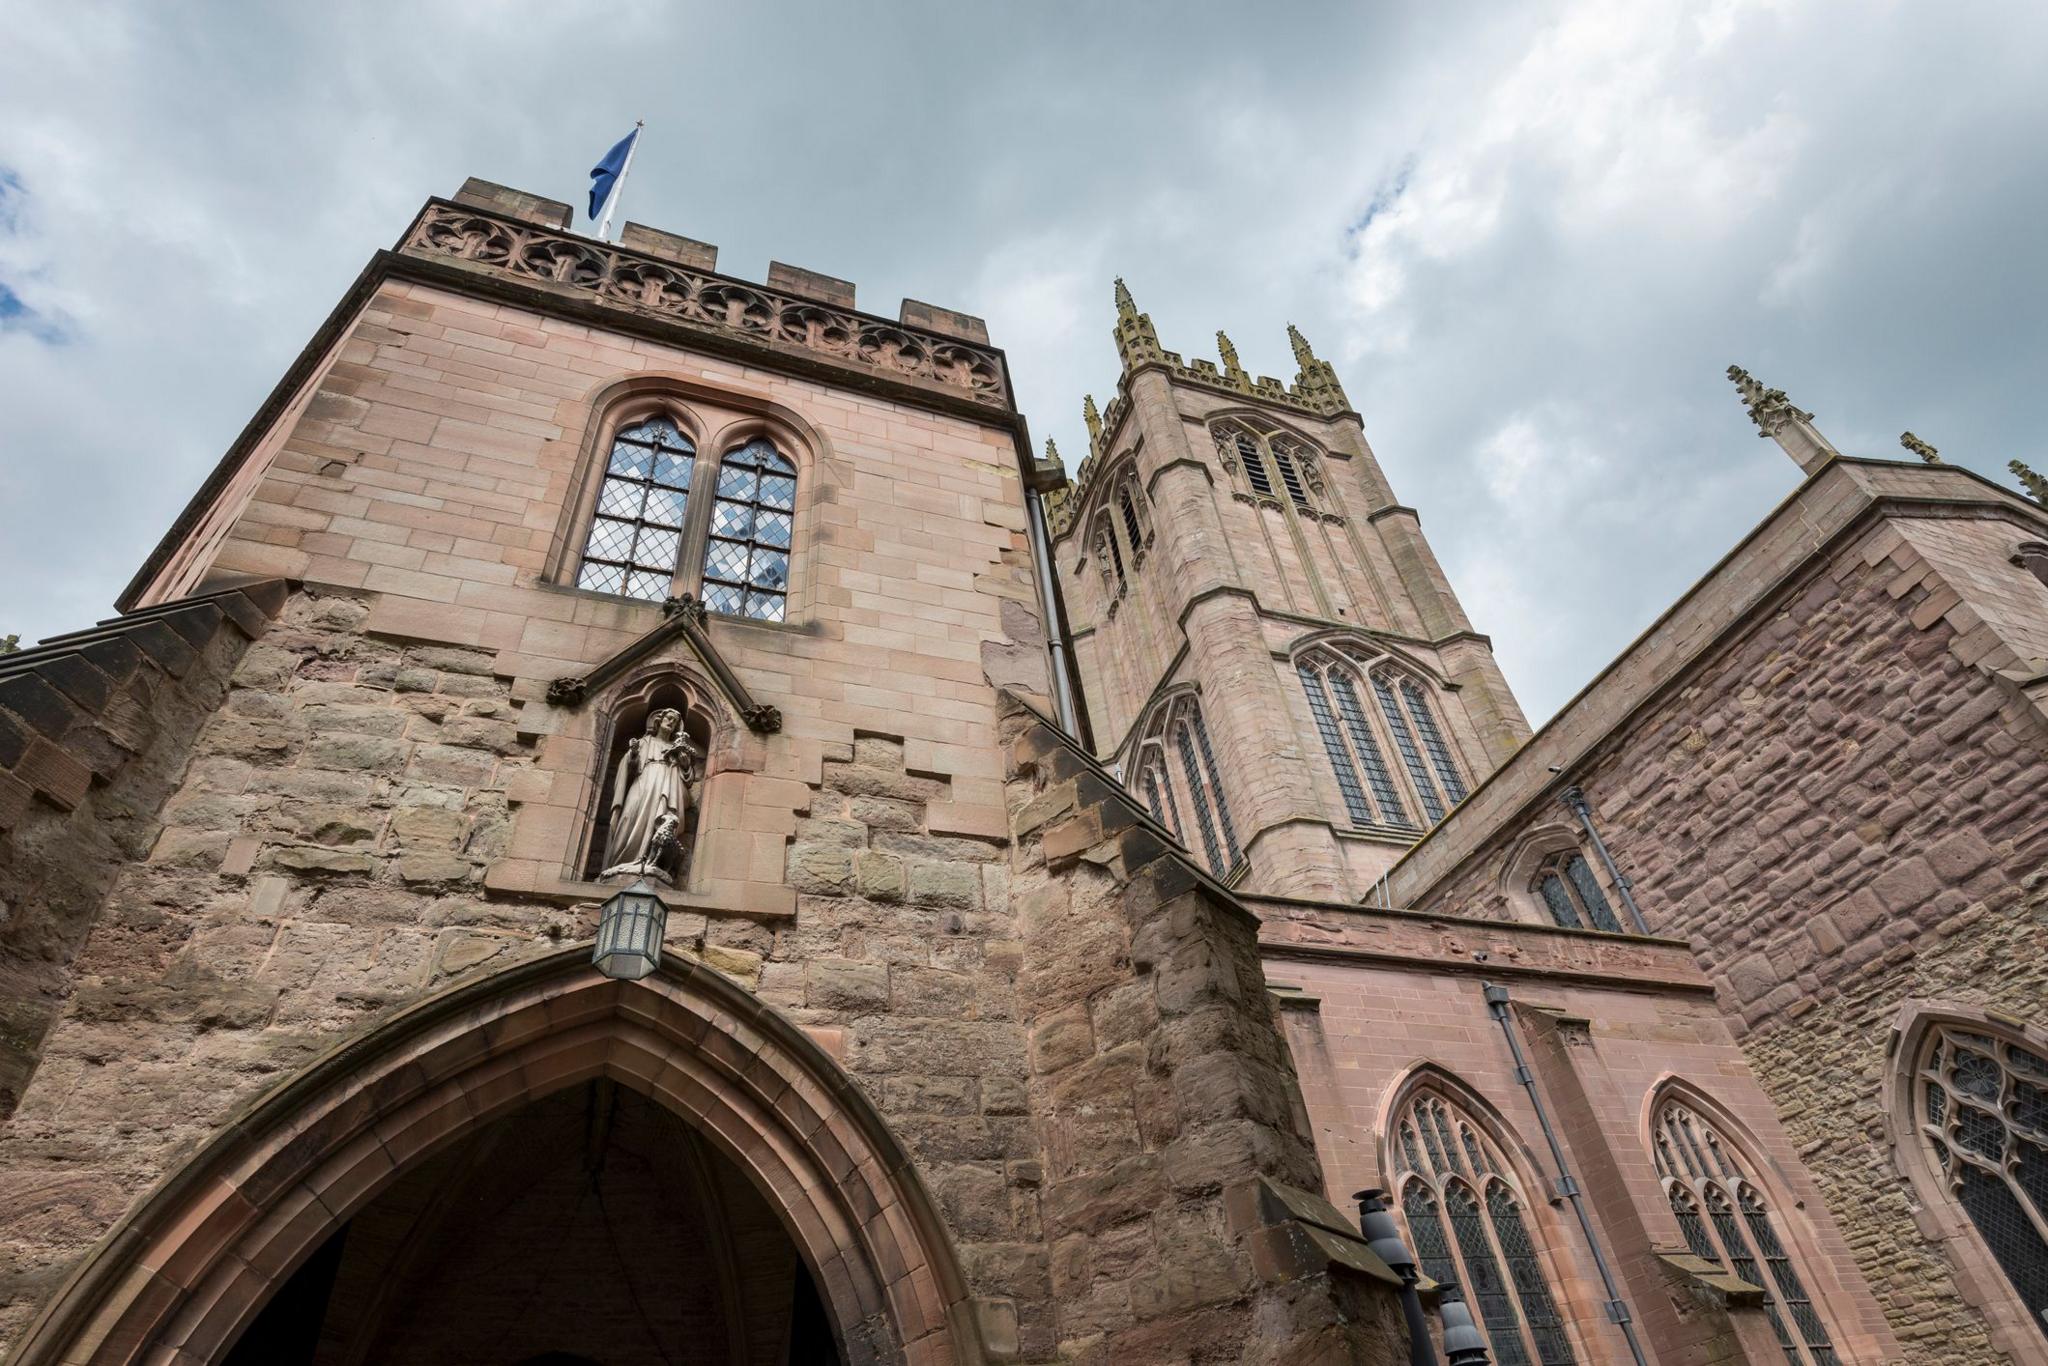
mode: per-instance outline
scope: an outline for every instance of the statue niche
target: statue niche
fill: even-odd
[[[621,708],[612,721],[608,760],[597,794],[585,874],[606,880],[647,877],[676,886],[683,886],[696,825],[696,787],[702,776],[710,730],[702,711],[680,687],[650,689]]]

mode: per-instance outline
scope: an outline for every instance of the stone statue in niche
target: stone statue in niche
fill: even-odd
[[[681,837],[690,807],[690,789],[705,753],[683,732],[681,712],[665,707],[649,714],[645,733],[629,742],[617,765],[610,794],[609,829],[601,878],[617,875],[652,876],[672,883],[678,881],[682,862]]]

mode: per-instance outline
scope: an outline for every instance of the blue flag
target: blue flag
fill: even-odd
[[[591,171],[592,183],[590,192],[589,217],[594,221],[599,218],[605,203],[610,197],[640,131],[638,126],[612,148]]]

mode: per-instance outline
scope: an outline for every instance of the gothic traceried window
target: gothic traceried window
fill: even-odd
[[[1660,1106],[1654,1130],[1655,1165],[1682,1233],[1693,1253],[1765,1291],[1765,1311],[1789,1366],[1840,1366],[1828,1332],[1772,1216],[1763,1192],[1747,1165],[1723,1135],[1697,1111],[1675,1100]]]
[[[1108,515],[1105,511],[1096,518],[1095,548],[1106,591],[1113,601],[1121,599],[1127,593],[1128,583],[1124,561],[1119,545],[1115,529]]]
[[[1465,798],[1467,788],[1422,684],[1382,663],[1364,662],[1336,649],[1321,646],[1297,659],[1296,665],[1322,749],[1333,770],[1352,824],[1414,832],[1417,811],[1431,824],[1443,818],[1449,805]]]
[[[654,601],[666,600],[673,589],[695,461],[695,447],[669,419],[657,416],[621,429],[614,437],[576,579],[577,587]]]
[[[1198,705],[1192,697],[1185,696],[1157,711],[1140,743],[1126,782],[1155,818],[1218,878],[1228,875],[1242,856],[1235,826],[1221,783],[1215,755]]]
[[[703,601],[712,612],[777,622],[785,619],[796,486],[796,468],[767,438],[756,438],[726,455],[720,463],[712,519],[704,557]]]
[[[1964,1212],[2034,1325],[2048,1329],[2048,1052],[1977,1025],[1942,1024],[1927,1031],[1913,1069],[1919,1135],[1946,1193]]]
[[[678,417],[658,413],[623,421],[612,434],[590,498],[588,524],[573,544],[581,547],[559,573],[579,588],[654,602],[689,593],[698,596],[711,612],[769,622],[786,621],[798,471],[789,455],[766,435],[746,440],[715,461],[701,455]]]
[[[1526,1203],[1501,1152],[1482,1126],[1448,1095],[1424,1088],[1403,1108],[1396,1122],[1394,1163],[1398,1197],[1422,1271],[1434,1280],[1460,1283],[1500,1366],[1567,1366],[1576,1361],[1531,1228]]]
[[[1613,933],[1622,933],[1622,927],[1590,866],[1581,854],[1573,850],[1549,860],[1536,876],[1534,888],[1557,925],[1567,928],[1588,928]]]
[[[1257,426],[1236,418],[1216,423],[1210,430],[1226,468],[1240,475],[1246,490],[1257,498],[1278,501],[1282,493],[1294,507],[1313,517],[1323,486],[1319,456],[1307,443],[1270,426]]]

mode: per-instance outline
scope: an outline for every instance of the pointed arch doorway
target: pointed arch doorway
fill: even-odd
[[[581,946],[532,961],[426,1001],[338,1049],[249,1108],[109,1232],[24,1334],[15,1362],[256,1362],[326,1366],[347,1362],[637,1363],[964,1363],[985,1360],[950,1243],[907,1156],[848,1077],[798,1029],[721,975],[685,959],[638,983],[617,983],[594,973]]]

